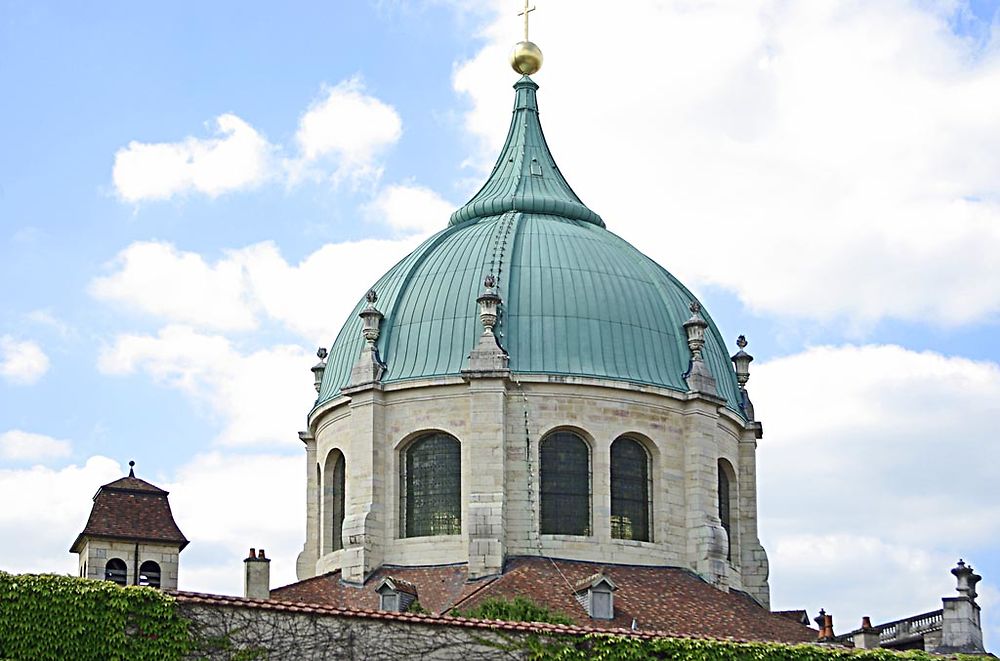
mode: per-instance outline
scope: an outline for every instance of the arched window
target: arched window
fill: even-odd
[[[116,583],[123,586],[127,584],[127,567],[124,561],[118,558],[112,558],[106,563],[105,572],[105,579]]]
[[[324,552],[331,552],[343,548],[342,536],[345,513],[345,462],[344,455],[338,450],[333,450],[327,456],[323,473],[323,527],[325,531]]]
[[[611,444],[611,534],[612,538],[645,541],[650,541],[649,526],[650,515],[649,484],[649,456],[646,450],[638,441],[625,437],[620,437]]]
[[[138,585],[159,588],[161,583],[161,572],[160,567],[155,561],[146,561],[141,564],[139,571],[139,576]]]
[[[404,448],[400,462],[400,502],[401,532],[403,537],[413,537],[435,535],[456,535],[461,533],[461,447],[459,441],[450,435],[438,432],[419,437]]]
[[[727,552],[727,559],[732,560],[732,550],[735,544],[734,533],[732,527],[732,513],[735,494],[731,483],[735,478],[735,474],[729,462],[724,459],[718,459],[718,497],[719,517],[722,527],[726,531],[729,542]]]
[[[590,489],[590,453],[588,444],[577,434],[567,431],[558,431],[550,434],[543,439],[540,445],[540,531],[544,534],[559,534],[589,536],[591,532]]]

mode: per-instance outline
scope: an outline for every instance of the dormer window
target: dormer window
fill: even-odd
[[[417,597],[416,587],[411,583],[387,576],[381,580],[375,590],[379,596],[379,611],[405,612]]]
[[[575,595],[580,604],[585,608],[592,619],[610,620],[614,618],[614,598],[613,594],[617,589],[617,585],[608,577],[601,573],[593,575],[578,582],[575,587]]]

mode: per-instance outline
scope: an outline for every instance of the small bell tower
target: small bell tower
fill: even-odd
[[[87,522],[69,550],[79,555],[79,576],[100,580],[109,580],[121,585],[137,585],[165,589],[177,589],[179,552],[189,543],[173,519],[168,499],[168,492],[136,477],[134,471],[135,461],[129,461],[130,470],[128,476],[100,487],[93,498],[94,504]]]

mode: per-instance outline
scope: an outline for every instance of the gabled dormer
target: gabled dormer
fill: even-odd
[[[375,590],[379,595],[379,610],[394,612],[405,612],[417,598],[417,589],[412,583],[387,576],[380,581]]]
[[[576,598],[592,619],[598,619],[609,620],[614,618],[614,597],[613,593],[617,590],[617,586],[609,577],[602,573],[596,573],[576,583],[574,590]]]

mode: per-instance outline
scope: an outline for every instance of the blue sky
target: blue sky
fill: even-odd
[[[466,199],[487,171],[507,129],[513,79],[503,55],[518,35],[517,3],[414,2],[266,3],[76,4],[0,1],[0,146],[0,493],[41,495],[0,516],[0,531],[28,539],[21,549],[0,549],[0,569],[72,571],[67,547],[82,525],[93,490],[136,459],[140,474],[172,489],[181,527],[195,541],[184,556],[182,587],[239,591],[238,548],[266,543],[276,550],[275,573],[289,581],[301,533],[301,451],[295,436],[309,407],[312,351],[331,342],[356,298],[394,261]],[[707,3],[689,12],[672,3],[641,3],[611,15],[597,3],[541,2],[531,30],[548,58],[538,80],[543,123],[557,160],[576,190],[609,224],[697,291],[727,338],[745,331],[756,359],[750,389],[767,434],[760,447],[762,538],[771,555],[775,605],[886,619],[926,610],[951,589],[947,570],[961,552],[984,574],[983,601],[994,641],[1000,616],[1000,516],[990,485],[1000,453],[989,431],[1000,408],[1000,351],[994,338],[1000,309],[999,67],[996,2]],[[217,154],[179,175],[163,158],[175,154]],[[247,490],[266,501],[264,517],[235,512]],[[234,157],[213,150],[221,145],[245,148]]]

